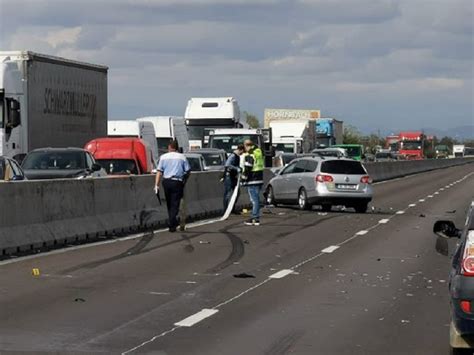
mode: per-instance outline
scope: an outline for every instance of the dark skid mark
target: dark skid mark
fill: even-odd
[[[326,217],[319,219],[312,223],[303,225],[293,229],[293,230],[276,234],[275,233],[274,237],[265,243],[259,248],[266,247],[271,244],[278,240],[287,236],[296,233],[294,232],[299,232],[307,228],[308,228],[314,227],[326,221],[336,218],[341,217],[341,215],[335,214],[331,214]],[[290,227],[295,227],[295,225],[287,225]],[[276,226],[285,226],[279,224]]]
[[[266,355],[283,355],[288,354],[297,341],[303,336],[304,332],[302,331],[293,331],[288,334],[276,340],[264,353]]]
[[[61,274],[65,274],[73,272],[82,269],[92,269],[105,264],[124,258],[134,255],[139,254],[151,241],[154,237],[154,233],[152,231],[151,233],[144,235],[135,245],[124,252],[115,256],[108,258],[91,262],[85,263],[62,271]]]
[[[229,227],[222,229],[221,232],[223,234],[230,240],[231,244],[231,251],[227,258],[222,262],[215,266],[207,270],[206,273],[217,273],[221,271],[236,262],[242,259],[245,253],[245,249],[244,242],[235,234],[228,231],[234,226],[229,226]]]
[[[161,248],[183,242],[183,239],[187,240],[190,244],[190,241],[203,235],[211,233],[219,233],[217,232],[187,232],[187,234],[195,234],[191,237],[187,237],[183,232],[180,235],[182,239],[178,239],[158,245],[157,246],[145,249],[145,248],[151,241],[154,237],[154,233],[152,232],[143,236],[136,245],[124,252],[116,256],[104,259],[86,263],[61,271],[60,274],[65,274],[69,273],[85,268],[90,269],[124,258],[136,255],[144,254]],[[239,222],[229,226],[229,228],[240,224],[240,220]],[[190,251],[189,244],[187,250],[185,246],[185,251],[188,252]],[[191,246],[194,251],[194,247],[191,244]]]

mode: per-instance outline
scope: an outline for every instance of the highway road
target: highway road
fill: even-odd
[[[336,210],[326,214],[315,209],[309,212],[287,207],[265,209],[260,228],[243,226],[243,216],[232,216],[228,221],[196,226],[183,233],[157,232],[143,236],[6,261],[0,263],[0,348],[4,351],[151,354],[445,354],[448,350],[449,303],[447,285],[450,259],[436,252],[432,225],[437,219],[448,218],[461,225],[474,194],[474,168],[473,164],[416,175],[375,185],[373,209],[367,214]],[[32,276],[32,268],[39,268],[40,276]]]

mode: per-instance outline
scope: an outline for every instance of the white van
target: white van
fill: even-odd
[[[149,122],[139,122],[135,120],[108,120],[108,137],[137,137],[143,139],[150,147],[152,151],[153,163],[156,164],[159,158],[159,154],[154,125]]]
[[[150,116],[137,119],[138,122],[148,122],[153,124],[158,148],[160,154],[165,153],[171,139],[176,139],[180,148],[185,152],[189,152],[189,140],[184,118],[183,117],[167,116]]]

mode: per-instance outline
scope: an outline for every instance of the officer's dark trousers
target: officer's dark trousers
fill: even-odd
[[[183,182],[175,180],[167,179],[163,179],[163,186],[167,205],[168,213],[169,228],[176,228],[178,225],[177,214],[178,216],[179,210],[180,202],[183,196],[184,186]]]

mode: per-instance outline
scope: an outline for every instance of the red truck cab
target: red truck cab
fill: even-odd
[[[411,132],[400,132],[399,137],[399,154],[408,160],[420,160],[424,159],[424,149],[423,151],[424,136],[423,132],[417,131]]]
[[[90,141],[85,145],[84,149],[90,152],[98,163],[111,175],[131,175],[150,174],[153,168],[152,159],[152,153],[151,149],[146,142],[138,138],[101,138]]]

